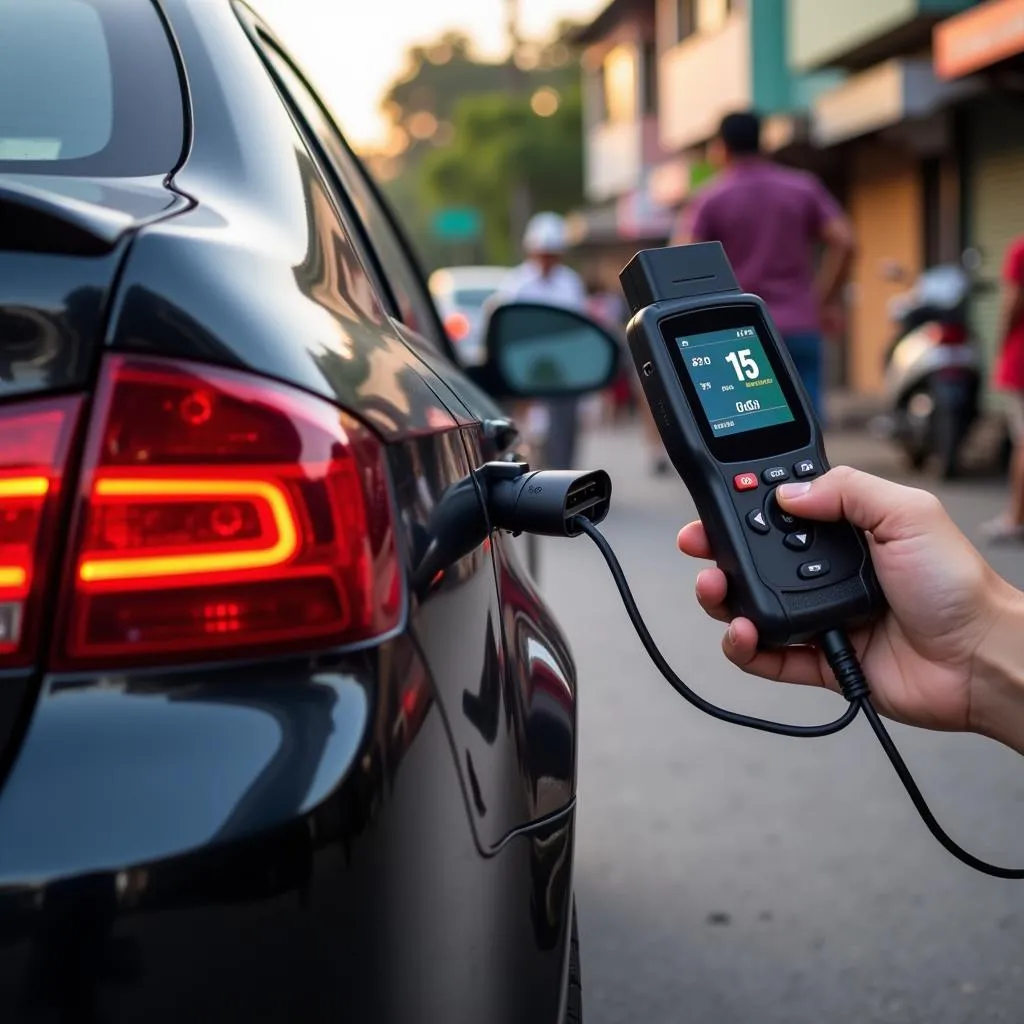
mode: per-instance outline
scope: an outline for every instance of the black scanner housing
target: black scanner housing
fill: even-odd
[[[822,433],[802,381],[762,299],[742,292],[719,242],[641,251],[622,272],[619,278],[633,315],[627,328],[628,345],[654,419],[671,460],[694,499],[717,563],[727,576],[729,610],[756,623],[763,648],[809,642],[832,628],[853,629],[870,623],[886,607],[863,533],[846,522],[808,524],[814,540],[804,553],[788,550],[783,537],[801,528],[777,526],[778,509],[772,509],[774,486],[761,478],[767,469],[784,468],[793,480],[793,467],[806,460],[813,461],[818,476],[829,469]],[[759,430],[750,430],[749,446],[740,444],[743,433],[731,435],[730,448],[749,448],[750,457],[716,459],[696,418],[704,414],[690,404],[664,325],[671,319],[698,312],[703,323],[720,315],[727,326],[739,316],[749,317],[777,371],[794,413],[807,424],[800,443],[782,450],[759,451]],[[800,579],[799,566],[827,562],[830,571],[819,579]],[[746,517],[760,508],[771,528],[767,536],[750,528]],[[758,488],[743,492],[736,490],[733,479],[740,473],[757,474]]]

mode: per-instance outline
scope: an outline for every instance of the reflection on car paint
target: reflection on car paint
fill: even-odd
[[[409,630],[368,649],[250,663],[44,679],[0,799],[0,998],[5,1020],[193,1022],[279,1020],[405,1022],[461,1019],[501,1024],[554,1020],[561,991],[570,922],[574,808],[569,777],[562,805],[540,824],[529,744],[534,668],[549,661],[515,636],[530,634],[572,678],[560,632],[518,570],[505,564],[502,539],[473,536],[473,543],[410,597]],[[74,278],[69,264],[34,283],[45,295],[15,287],[0,254],[0,302],[55,311],[32,330],[70,341],[35,366],[52,386],[71,387],[80,368],[94,365],[96,350],[71,341],[91,337],[114,349],[219,363],[288,382],[358,413],[389,443],[404,571],[411,577],[415,555],[431,549],[431,514],[479,466],[479,410],[496,408],[445,362],[420,359],[380,307],[354,246],[304,146],[229,5],[163,0],[196,100],[188,158],[173,182],[176,215],[135,238],[108,325],[100,311],[111,268],[94,263],[95,279]],[[495,565],[503,586],[532,628],[501,617]],[[465,772],[469,756],[481,799],[474,801]],[[480,713],[464,714],[465,694],[477,695]],[[564,723],[574,744],[575,710]],[[472,410],[449,398],[449,383]]]

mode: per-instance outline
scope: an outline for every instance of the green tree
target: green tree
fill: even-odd
[[[510,237],[510,198],[518,185],[526,186],[532,209],[567,212],[582,201],[583,134],[580,89],[575,85],[560,98],[556,113],[543,118],[533,111],[529,97],[497,93],[465,97],[455,111],[455,140],[451,146],[433,151],[423,159],[420,177],[423,204],[429,209],[450,206],[473,206],[481,211],[484,224],[484,249],[488,260],[505,264],[517,258],[520,239]]]
[[[581,199],[582,137],[578,55],[571,42],[575,24],[563,22],[549,41],[522,43],[518,63],[480,61],[475,55],[468,37],[451,31],[433,42],[407,51],[407,72],[388,89],[381,106],[401,150],[371,162],[380,175],[384,191],[402,219],[428,268],[467,256],[467,246],[452,247],[431,236],[430,228],[435,212],[443,206],[473,206],[480,209],[486,226],[478,257],[503,262],[516,258],[519,239],[511,239],[510,214],[516,199],[526,198],[533,209],[567,210]],[[559,107],[550,117],[537,116],[529,101],[540,89],[550,90]]]
[[[410,163],[437,144],[436,136],[425,136],[423,114],[437,122],[442,146],[450,140],[448,131],[458,106],[464,97],[506,91],[512,82],[512,70],[508,62],[486,62],[475,58],[470,39],[460,32],[448,32],[432,43],[411,47],[406,56],[409,71],[388,89],[382,102],[382,108],[392,125],[406,132],[411,140],[405,163]],[[519,86],[527,93],[546,85],[560,91],[569,89],[578,82],[579,72],[573,49],[565,42],[571,30],[570,23],[560,24],[556,38],[544,44],[524,44],[522,57],[532,66],[518,71]]]

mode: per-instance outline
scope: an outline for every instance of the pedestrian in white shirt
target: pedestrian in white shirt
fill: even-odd
[[[530,302],[567,308],[582,313],[586,311],[587,297],[586,289],[580,276],[564,263],[564,255],[567,248],[567,233],[564,219],[556,213],[536,213],[527,226],[523,241],[525,261],[510,272],[499,293],[498,300]],[[547,423],[546,463],[551,468],[573,468],[578,428],[578,400],[574,398],[557,398],[546,403]]]

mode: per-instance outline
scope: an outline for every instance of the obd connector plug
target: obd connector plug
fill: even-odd
[[[610,509],[611,483],[609,475],[603,470],[584,472],[565,470],[532,470],[524,463],[495,462],[487,464],[481,469],[491,526],[515,534],[525,533],[561,537],[576,537],[583,531],[577,517],[584,515],[590,522],[599,523],[605,519]]]

